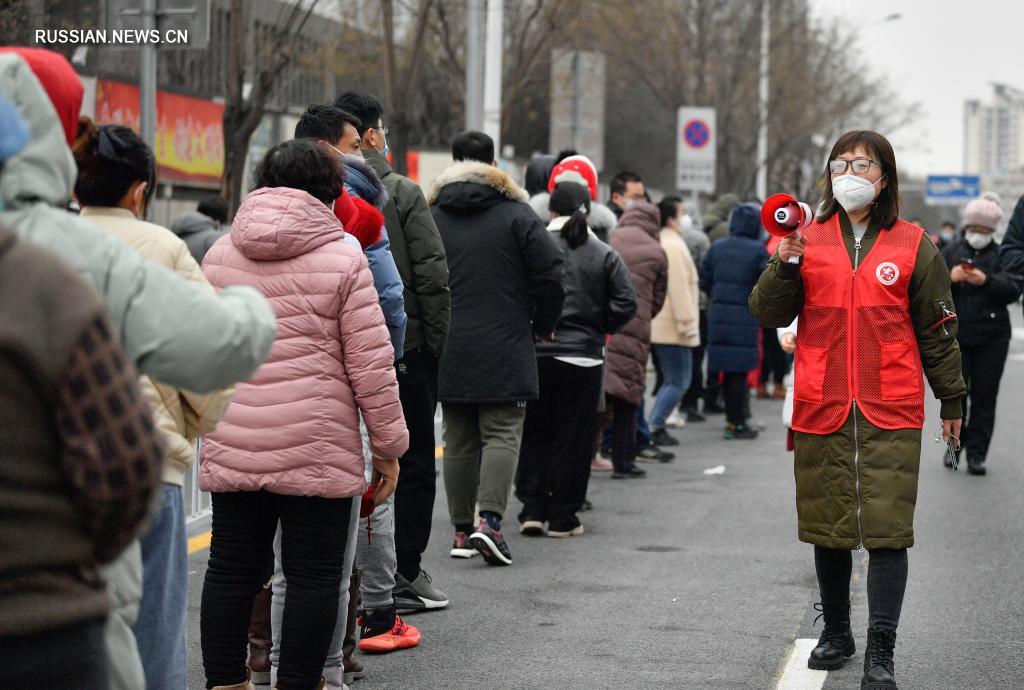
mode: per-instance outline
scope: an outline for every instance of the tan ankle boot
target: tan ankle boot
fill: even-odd
[[[247,679],[241,683],[228,686],[214,686],[212,690],[255,690],[255,686],[250,681],[248,671],[247,672]]]

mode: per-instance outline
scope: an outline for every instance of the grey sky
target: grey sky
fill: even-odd
[[[874,69],[889,73],[893,85],[908,99],[923,104],[924,114],[916,133],[893,133],[892,139],[900,165],[913,174],[961,172],[963,160],[963,101],[974,97],[988,102],[992,90],[989,82],[1005,82],[1024,90],[1024,58],[1020,51],[1024,21],[1024,3],[1017,0],[972,0],[968,2],[943,0],[810,0],[813,11],[820,16],[832,16],[849,23],[852,31],[859,31],[858,48]],[[884,23],[885,16],[900,12],[901,19]]]

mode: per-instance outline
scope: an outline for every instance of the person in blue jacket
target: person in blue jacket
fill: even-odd
[[[711,298],[708,313],[708,370],[724,372],[723,393],[726,404],[727,423],[724,434],[725,439],[754,439],[759,433],[746,424],[750,416],[747,374],[758,366],[759,323],[750,311],[748,304],[749,295],[769,260],[768,252],[761,240],[760,204],[739,203],[732,211],[729,218],[730,235],[715,242],[708,252],[700,272],[700,288]]]

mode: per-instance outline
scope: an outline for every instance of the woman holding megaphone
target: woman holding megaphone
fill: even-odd
[[[867,582],[869,622],[862,689],[895,689],[893,652],[908,570],[907,550],[914,542],[913,524],[924,413],[923,371],[941,405],[941,438],[954,447],[958,442],[965,386],[961,373],[949,273],[939,252],[922,229],[899,218],[898,179],[893,149],[884,136],[872,131],[851,131],[841,136],[832,149],[821,183],[823,195],[812,223],[784,238],[749,298],[752,312],[767,327],[786,327],[799,315],[800,330],[796,345],[793,422],[799,540],[813,544],[825,628],[807,663],[811,669],[838,669],[856,651],[850,621],[851,549],[870,553]]]

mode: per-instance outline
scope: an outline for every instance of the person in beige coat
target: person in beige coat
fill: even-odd
[[[142,375],[139,382],[165,446],[163,485],[155,513],[137,548],[133,546],[113,564],[106,577],[117,608],[108,621],[107,640],[111,666],[122,670],[111,674],[111,687],[141,687],[140,664],[146,687],[182,690],[187,687],[186,617],[187,613],[187,545],[183,499],[183,481],[195,458],[197,438],[214,429],[232,400],[233,388],[200,394],[176,388]],[[79,170],[75,191],[83,216],[145,257],[214,292],[184,242],[168,229],[139,219],[143,217],[155,183],[155,159],[150,149],[130,128],[118,126],[98,127],[83,117],[73,151]]]
[[[657,393],[650,420],[653,444],[658,446],[677,445],[678,441],[669,435],[665,428],[667,419],[678,406],[688,387],[692,376],[692,349],[700,345],[698,272],[683,236],[684,205],[676,198],[667,198],[658,204],[661,218],[660,243],[668,259],[668,290],[664,305],[652,321],[652,349],[661,369],[664,380]]]

